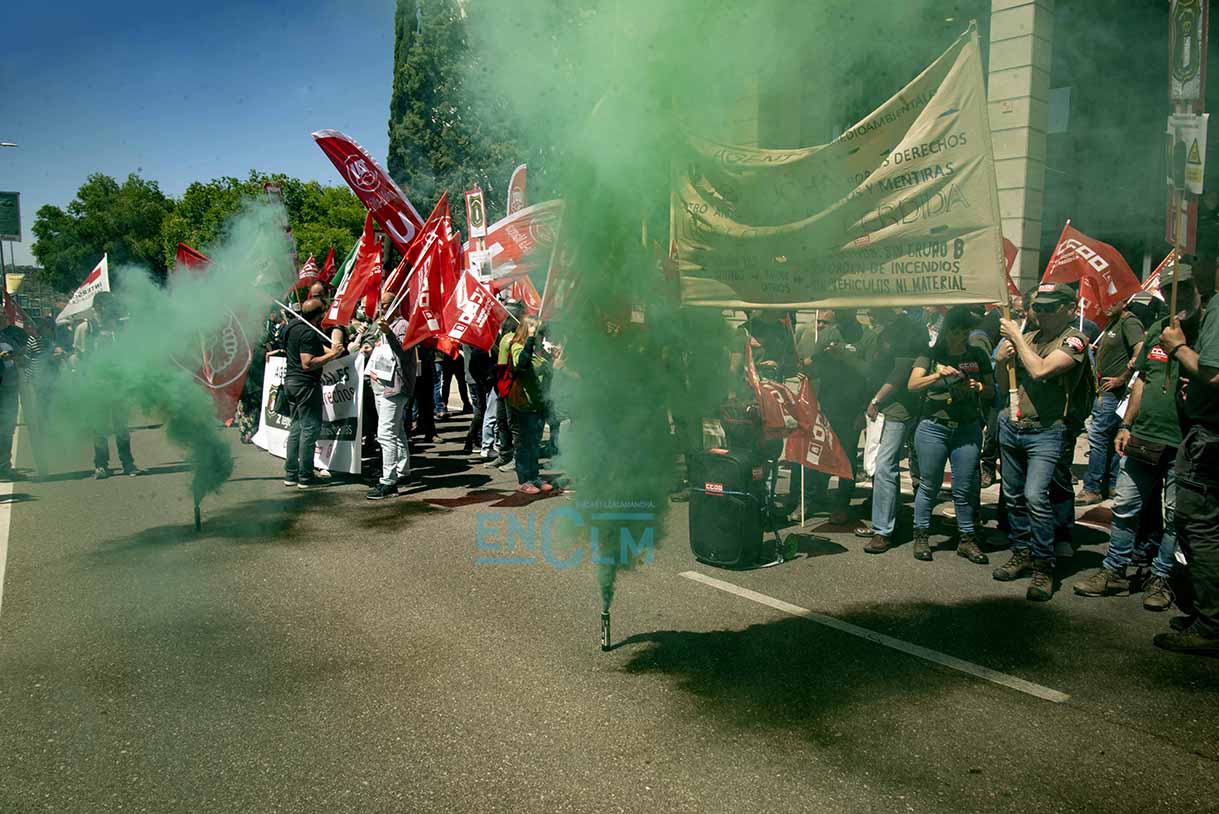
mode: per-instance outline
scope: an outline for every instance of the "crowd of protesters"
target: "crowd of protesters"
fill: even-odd
[[[1189,266],[1180,262],[1161,278],[1161,298],[1140,292],[1110,313],[1104,330],[1080,318],[1075,287],[1044,283],[1017,300],[1011,319],[977,305],[943,309],[869,309],[865,325],[854,311],[820,310],[814,322],[794,333],[792,315],[776,311],[753,311],[741,328],[760,377],[784,380],[802,371],[812,379],[823,412],[858,478],[862,467],[873,478],[867,517],[851,518],[855,479],[840,476],[831,494],[828,475],[793,467],[788,494],[777,499],[777,511],[791,513],[801,498],[829,514],[831,526],[846,526],[868,540],[863,551],[880,555],[907,544],[915,560],[933,561],[932,514],[949,470],[957,555],[981,566],[991,561],[987,550],[1008,549],[1008,558],[992,570],[993,580],[1027,580],[1025,597],[1032,602],[1052,599],[1058,560],[1074,556],[1076,509],[1111,500],[1112,535],[1101,567],[1070,585],[1079,596],[1096,597],[1142,593],[1144,608],[1154,612],[1177,606],[1186,613],[1172,620],[1173,631],[1156,636],[1157,646],[1181,651],[1219,654],[1219,319],[1202,306],[1213,293],[1213,280],[1195,279]],[[981,492],[998,481],[997,522],[1004,535],[984,536]],[[901,524],[901,462],[908,458],[914,496],[912,518]],[[1072,470],[1077,440],[1087,430],[1088,462],[1078,494]],[[1179,327],[1163,312],[1176,277]]]
[[[771,310],[752,311],[739,330],[760,377],[781,381],[806,373],[854,475],[835,478],[793,465],[788,489],[772,510],[789,515],[801,501],[867,540],[862,550],[877,556],[908,545],[914,560],[934,561],[932,516],[949,471],[956,555],[983,566],[1004,547],[1009,557],[991,571],[995,581],[1027,580],[1026,599],[1047,602],[1054,594],[1057,562],[1076,554],[1075,509],[1111,501],[1111,534],[1102,566],[1070,585],[1080,597],[1102,597],[1140,592],[1147,610],[1181,609],[1171,632],[1156,636],[1159,647],[1187,652],[1219,653],[1219,308],[1206,309],[1215,281],[1178,262],[1161,278],[1161,298],[1139,292],[1109,314],[1104,330],[1078,317],[1077,291],[1063,284],[1042,284],[1014,302],[1011,319],[983,306],[818,311],[815,321],[795,331],[792,314]],[[552,381],[563,369],[562,349],[545,338],[545,325],[514,301],[490,351],[463,346],[455,356],[431,340],[404,350],[407,320],[368,318],[361,309],[349,327],[321,328],[328,305],[326,287],[319,282],[291,312],[270,313],[233,422],[247,444],[259,425],[266,355],[285,355],[285,381],[274,408],[290,420],[283,482],[299,489],[315,485],[314,452],[322,426],[322,368],[344,354],[362,354],[367,399],[376,420],[366,421],[369,449],[381,453],[380,473],[366,495],[370,501],[391,497],[412,480],[411,443],[435,441],[438,420],[452,419],[448,407],[454,381],[468,422],[462,452],[492,468],[515,472],[519,493],[537,496],[556,487],[540,473],[540,459],[557,455],[561,417],[551,396]],[[98,294],[89,317],[69,331],[47,319],[32,333],[11,325],[0,330],[0,479],[15,479],[11,446],[20,402],[29,428],[37,477],[47,475],[46,422],[59,375],[114,336],[117,317],[109,294]],[[124,409],[95,416],[94,475],[110,476],[109,437],[113,435],[122,472],[138,476]],[[981,492],[998,481],[997,524],[1003,535],[985,535]],[[1078,494],[1072,469],[1077,440],[1086,430],[1089,453]],[[912,513],[902,512],[902,460],[908,460],[913,497]],[[871,477],[863,512],[853,518],[856,481]],[[1178,309],[1175,325],[1164,304],[1176,282]],[[743,375],[726,403],[750,392]],[[739,374],[743,354],[736,352],[730,365]]]

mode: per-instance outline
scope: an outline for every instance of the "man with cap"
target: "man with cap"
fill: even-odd
[[[1101,502],[1106,495],[1112,495],[1116,487],[1120,457],[1115,453],[1113,443],[1121,420],[1116,411],[1131,377],[1133,366],[1142,348],[1145,327],[1132,306],[1135,298],[1153,299],[1148,292],[1138,292],[1129,303],[1116,307],[1105,330],[1098,338],[1095,363],[1099,391],[1093,406],[1088,430],[1089,462],[1080,493],[1075,500],[1076,505],[1091,505]]]
[[[1077,595],[1092,597],[1125,594],[1139,586],[1127,574],[1128,566],[1150,570],[1142,584],[1144,609],[1155,611],[1167,610],[1175,600],[1172,584],[1176,534],[1173,526],[1176,500],[1175,453],[1182,439],[1173,390],[1164,387],[1166,381],[1175,385],[1175,371],[1169,379],[1171,362],[1158,337],[1170,321],[1168,317],[1152,323],[1131,366],[1134,374],[1128,405],[1113,443],[1120,465],[1117,484],[1113,494],[1111,538],[1102,567],[1072,586]],[[1199,310],[1191,305],[1185,309],[1193,315],[1186,321],[1195,336]],[[1173,270],[1161,280],[1161,290],[1170,292]],[[1190,302],[1196,301],[1196,293],[1187,293]],[[1150,294],[1137,294],[1142,297],[1154,302]]]
[[[1055,525],[1050,486],[1061,456],[1069,453],[1065,446],[1073,393],[1087,368],[1088,341],[1072,324],[1076,299],[1071,287],[1061,284],[1040,285],[1031,306],[1037,323],[1024,330],[1014,320],[1002,319],[1000,328],[1005,340],[995,352],[1002,369],[997,381],[1006,387],[1010,365],[1015,367],[1018,388],[1016,413],[1006,406],[1000,417],[1000,443],[1003,469],[1002,488],[1008,511],[1012,557],[993,572],[993,578],[1004,582],[1032,576],[1025,598],[1034,601],[1047,601],[1052,597],[1055,560]]]
[[[1175,631],[1156,635],[1155,646],[1178,652],[1219,655],[1219,309],[1211,307],[1201,317],[1201,298],[1188,265],[1178,263],[1174,270],[1178,288],[1176,321],[1161,331],[1159,339],[1171,367],[1179,371],[1177,406],[1184,436],[1176,456],[1176,510],[1174,518],[1177,544],[1185,556],[1187,573],[1194,596],[1193,614],[1174,622]],[[1172,276],[1164,277],[1165,291],[1171,292]]]

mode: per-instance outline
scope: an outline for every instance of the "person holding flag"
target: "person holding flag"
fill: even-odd
[[[1049,491],[1062,455],[1069,454],[1066,447],[1073,395],[1078,397],[1078,384],[1087,371],[1088,339],[1074,326],[1076,296],[1066,284],[1042,283],[1031,304],[1035,323],[1026,327],[1006,318],[1000,322],[1003,338],[994,356],[1002,368],[997,380],[1004,385],[1009,381],[1007,370],[1015,367],[1018,391],[1014,409],[1009,405],[1000,415],[1000,437],[1003,496],[1007,506],[1012,557],[992,573],[994,580],[1009,581],[1032,575],[1025,597],[1032,601],[1047,601],[1052,597],[1056,556],[1054,505]]]
[[[415,349],[405,350],[403,344],[407,330],[407,322],[400,313],[390,314],[386,311],[396,299],[392,291],[382,293],[380,304],[382,313],[376,324],[380,334],[374,346],[366,344],[362,349],[367,355],[366,372],[373,394],[378,419],[377,439],[382,451],[382,472],[380,480],[366,495],[368,500],[379,500],[396,495],[399,486],[408,481],[410,476],[409,441],[404,422],[404,411],[415,385],[417,366]]]
[[[520,322],[509,346],[512,382],[507,399],[508,406],[513,415],[517,436],[515,443],[515,460],[518,483],[517,492],[530,495],[553,490],[552,484],[540,480],[538,462],[545,411],[546,381],[551,373],[551,361],[542,350],[544,331],[538,318],[528,315]]]
[[[314,485],[314,461],[316,444],[321,430],[323,406],[321,381],[323,369],[327,363],[341,356],[347,350],[342,344],[332,345],[328,351],[324,349],[319,326],[326,311],[326,305],[319,299],[308,299],[300,306],[300,319],[292,319],[285,332],[285,374],[283,386],[291,409],[291,423],[287,441],[284,484],[304,489]]]
[[[135,464],[131,446],[128,424],[128,406],[116,400],[99,406],[95,416],[94,455],[95,479],[109,478],[109,435],[114,434],[117,452],[124,475],[137,476],[144,473]],[[97,292],[92,299],[92,317],[80,323],[75,330],[71,366],[75,368],[80,357],[93,353],[100,347],[117,342],[118,320],[117,308],[112,294],[108,290]]]

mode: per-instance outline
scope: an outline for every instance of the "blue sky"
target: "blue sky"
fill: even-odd
[[[165,193],[179,196],[190,182],[226,175],[244,176],[253,168],[336,184],[343,181],[308,135],[316,129],[339,129],[351,135],[381,162],[386,156],[388,107],[392,81],[394,0],[263,0],[245,3],[223,0],[192,4],[122,0],[103,2],[17,0],[6,5],[0,59],[0,141],[17,142],[21,147],[0,149],[0,189],[20,191],[24,241],[14,245],[17,263],[30,263],[34,212],[45,203],[66,205],[89,173],[102,172],[120,179],[133,172],[158,182]]]

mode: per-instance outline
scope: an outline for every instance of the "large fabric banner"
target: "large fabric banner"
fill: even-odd
[[[724,145],[691,135],[684,161],[676,165],[671,204],[671,222],[685,304],[738,308],[761,306],[799,308],[1007,302],[1002,238],[985,89],[976,31],[971,30],[892,99],[829,144],[799,149],[759,149]]]
[[[73,319],[85,319],[91,312],[94,297],[97,293],[110,291],[108,271],[108,255],[104,254],[99,262],[73,294],[66,306],[56,318],[56,324],[62,325],[69,324]]]
[[[315,467],[333,472],[361,474],[361,460],[363,389],[362,384],[363,364],[361,355],[355,355],[333,360],[323,368],[323,421],[315,456]],[[265,370],[259,428],[252,440],[259,447],[280,458],[286,457],[290,417],[278,414],[272,409],[278,389],[283,386],[286,362],[282,356],[268,357]]]

